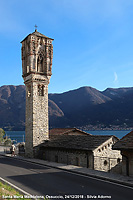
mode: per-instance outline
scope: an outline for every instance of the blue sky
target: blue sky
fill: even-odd
[[[78,88],[84,86],[90,86],[102,91],[109,87],[115,88],[122,87],[132,87],[133,77],[133,0],[51,0],[0,0],[0,86],[5,85],[19,85],[23,84],[22,74],[21,53],[21,46],[20,42],[27,34],[34,32],[34,25],[38,24],[38,31],[45,35],[54,39],[53,45],[54,49],[53,66],[53,74],[49,86],[49,93],[58,93]]]

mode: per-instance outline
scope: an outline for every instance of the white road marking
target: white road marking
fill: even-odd
[[[1,177],[0,176],[0,180],[5,183],[6,183],[14,188],[19,191],[28,196],[32,196],[32,195],[23,190],[15,185],[9,182]]]

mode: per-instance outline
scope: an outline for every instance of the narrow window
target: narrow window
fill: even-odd
[[[58,157],[59,156],[55,155],[55,162],[59,163],[58,162]]]
[[[29,85],[27,89],[28,91],[27,92],[27,96],[30,97],[31,95],[31,87]]]
[[[38,95],[40,96],[44,96],[44,86],[42,85],[38,85]]]
[[[107,164],[107,160],[104,161],[104,166],[108,165]]]
[[[76,157],[76,166],[79,166],[79,159],[80,158]]]
[[[41,96],[44,96],[44,86],[42,86],[41,89]]]
[[[69,158],[67,154],[67,166],[69,163]]]
[[[27,73],[29,73],[30,69],[29,71],[29,66],[27,66]]]
[[[37,63],[37,72],[43,72],[43,56],[41,54],[38,56]]]

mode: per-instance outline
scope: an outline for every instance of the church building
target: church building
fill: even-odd
[[[82,167],[84,167],[97,170],[109,172],[110,171],[117,173],[121,173],[121,156],[120,151],[114,150],[112,150],[112,145],[116,143],[116,142],[120,140],[116,137],[112,135],[92,135],[74,128],[68,130],[67,127],[65,131],[65,129],[54,129],[50,130],[50,137],[49,141],[46,141],[40,145],[39,146],[38,157],[45,160],[49,161],[62,163],[70,165],[74,165]]]
[[[53,39],[46,36],[40,33],[35,28],[35,31],[27,36],[22,40],[22,50],[21,48],[22,56],[22,76],[24,80],[26,87],[26,111],[25,134],[25,157],[39,157],[46,160],[68,164],[76,165],[93,169],[105,171],[110,171],[114,169],[119,171],[119,167],[116,168],[116,164],[118,167],[121,159],[120,151],[112,151],[112,145],[119,139],[114,136],[95,136],[75,128],[63,129],[54,129],[49,132],[48,111],[48,86],[52,73],[53,46],[52,43]]]
[[[48,86],[52,72],[53,45],[52,44],[53,39],[46,36],[40,33],[39,33],[36,28],[35,31],[24,38],[21,43],[22,43],[22,50],[21,48],[22,56],[22,76],[24,80],[24,82],[26,86],[26,111],[25,134],[25,153],[27,157],[34,157],[34,147],[35,147],[40,144],[45,140],[49,139],[48,114]]]

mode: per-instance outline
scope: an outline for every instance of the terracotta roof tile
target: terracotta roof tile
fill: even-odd
[[[49,133],[50,137],[53,136],[66,134],[66,135],[72,132],[73,133],[79,132],[80,134],[85,135],[92,135],[88,133],[79,129],[75,128],[53,128],[55,129],[50,129]]]

